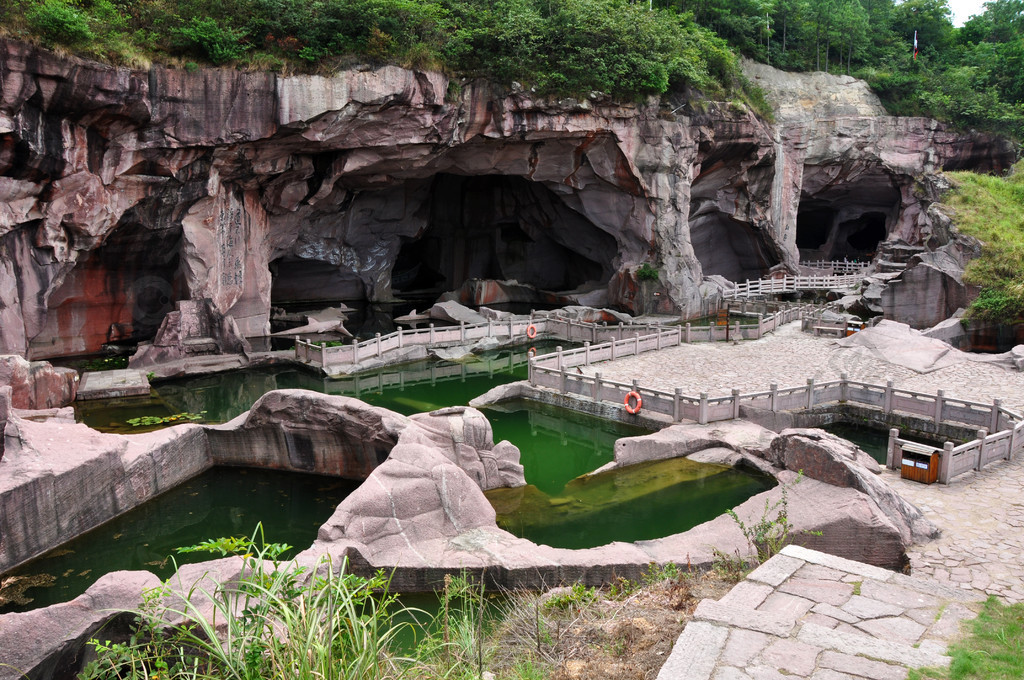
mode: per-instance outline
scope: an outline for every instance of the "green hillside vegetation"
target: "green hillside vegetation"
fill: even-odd
[[[712,29],[743,54],[786,70],[819,70],[852,75],[868,80],[893,115],[928,116],[952,122],[964,129],[975,128],[1024,140],[1024,0],[992,0],[984,4],[985,12],[968,20],[962,28],[954,28],[947,0],[691,0],[655,0],[683,11],[691,11],[697,23]],[[919,50],[915,60],[913,47],[916,30]]]
[[[975,319],[1009,323],[1024,321],[1024,208],[1024,162],[1018,164],[1008,177],[998,177],[967,172],[948,173],[955,183],[955,189],[944,201],[955,210],[954,221],[961,232],[979,239],[983,245],[981,257],[969,263],[965,275],[966,282],[982,287],[980,293],[968,310],[968,316]]]
[[[464,77],[485,77],[506,85],[516,81],[543,94],[584,95],[597,90],[626,100],[694,88],[718,99],[742,98],[744,86],[735,55],[723,40],[672,9],[649,11],[647,6],[619,0],[259,0],[15,0],[0,5],[0,23],[12,35],[118,63],[142,67],[155,60],[191,68],[200,64],[229,65],[252,69],[326,71],[352,63],[395,63],[403,66],[436,69]]]
[[[933,116],[960,126],[1024,139],[1024,0],[990,0],[982,13],[956,29],[946,0],[550,0],[6,0],[0,3],[0,33],[122,64],[144,67],[153,61],[191,68],[209,64],[261,70],[326,72],[355,63],[388,63],[441,70],[461,78],[483,77],[509,87],[514,81],[545,95],[578,96],[597,91],[627,100],[671,92],[698,93],[707,99],[745,101],[762,115],[771,116],[761,97],[739,74],[736,53],[789,70],[821,70],[866,78],[893,114]],[[913,46],[915,31],[920,51],[915,60]]]

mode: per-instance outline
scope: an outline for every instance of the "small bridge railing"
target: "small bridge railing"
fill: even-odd
[[[756,323],[724,325],[695,326],[691,324],[670,327],[651,324],[624,324],[610,325],[576,321],[554,317],[513,319],[455,326],[436,327],[432,324],[422,329],[402,329],[386,335],[377,334],[371,339],[346,345],[330,346],[296,339],[293,353],[297,361],[322,367],[328,371],[330,367],[356,363],[371,358],[381,358],[388,352],[414,345],[445,346],[464,344],[488,337],[508,340],[517,339],[528,340],[527,330],[532,326],[538,337],[560,339],[568,342],[611,343],[610,354],[641,337],[655,337],[643,343],[644,351],[686,343],[760,338],[783,324],[800,318],[808,306],[795,306],[756,319]]]
[[[789,292],[816,290],[825,290],[848,287],[859,284],[863,277],[859,274],[845,274],[832,276],[797,276],[787,275],[782,277],[751,280],[736,284],[733,288],[724,290],[722,294],[724,299],[736,299],[740,298],[764,296]]]

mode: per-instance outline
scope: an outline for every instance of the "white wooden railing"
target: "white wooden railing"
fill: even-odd
[[[603,379],[599,371],[592,376],[568,369],[679,345],[687,341],[678,327],[596,345],[586,342],[582,348],[543,355],[530,360],[529,378],[531,385],[601,401],[624,404],[628,394],[634,391],[642,397],[642,410],[671,417],[673,421],[692,420],[702,424],[739,418],[742,407],[760,408],[775,412],[808,409],[831,403],[853,403],[880,409],[884,413],[908,413],[942,424],[951,424],[978,428],[978,438],[959,446],[948,443],[940,451],[939,481],[945,483],[968,470],[979,469],[991,461],[1008,458],[1024,449],[1024,416],[1003,407],[999,398],[988,404],[947,396],[942,389],[933,394],[895,388],[891,380],[884,385],[851,380],[844,374],[838,380],[819,382],[808,378],[806,385],[780,388],[774,382],[766,391],[742,393],[736,388],[728,395],[718,397],[684,395],[681,388],[670,391],[644,387],[636,380],[625,382]],[[759,324],[764,328],[783,323],[784,314],[780,313]],[[890,443],[890,465],[899,462],[899,455],[893,455]]]
[[[725,299],[735,299],[747,297],[756,297],[797,291],[826,290],[853,286],[860,283],[864,276],[855,273],[832,276],[798,276],[786,275],[782,277],[751,280],[736,284],[733,288],[724,290],[722,294]]]
[[[839,261],[820,260],[814,261],[800,262],[801,267],[805,267],[813,269],[830,270],[833,275],[854,274],[862,273],[871,266],[871,262],[859,262],[844,260]]]
[[[414,345],[440,346],[466,344],[487,337],[528,342],[528,331],[532,325],[537,337],[595,344],[613,341],[630,342],[638,335],[656,335],[665,339],[665,346],[671,346],[669,338],[676,338],[675,344],[760,338],[780,325],[798,319],[810,306],[791,307],[771,315],[758,317],[756,322],[745,324],[695,326],[690,324],[669,327],[652,324],[624,324],[610,325],[576,321],[556,317],[532,318],[521,317],[513,319],[474,324],[462,323],[458,326],[429,327],[418,329],[402,329],[386,335],[377,334],[372,339],[347,345],[329,346],[325,343],[314,343],[296,339],[294,351],[296,361],[322,367],[330,373],[331,368],[359,362],[369,358],[382,357],[388,352]]]

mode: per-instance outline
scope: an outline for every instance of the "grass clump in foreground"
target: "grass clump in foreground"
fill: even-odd
[[[543,594],[523,592],[492,594],[466,574],[446,576],[436,615],[401,607],[396,596],[388,592],[389,580],[381,571],[367,579],[336,568],[326,558],[307,568],[277,559],[290,546],[264,543],[258,529],[251,539],[215,539],[181,550],[243,555],[242,576],[226,583],[198,582],[181,598],[166,585],[147,593],[128,641],[92,640],[95,657],[79,677],[87,679],[158,678],[162,680],[222,678],[451,679],[477,679],[487,670],[499,680],[563,679],[579,677],[625,680],[652,677],[664,662],[699,597],[719,597],[730,586],[711,575],[687,573],[673,566],[651,569],[641,579],[613,592],[578,585]],[[410,631],[415,635],[414,648],[409,643]]]
[[[971,633],[967,638],[951,646],[948,652],[952,658],[950,668],[941,670],[927,669],[911,672],[909,680],[920,680],[924,678],[940,678],[944,680],[999,680],[1024,677],[1024,603],[1004,605],[994,597],[990,597],[984,604],[977,618],[971,622]]]
[[[1024,242],[1024,163],[1018,163],[1007,177],[1000,177],[969,172],[948,172],[956,188],[944,201],[953,209],[955,224],[962,233],[982,241],[982,255],[968,264],[964,276],[965,282],[980,286],[980,293],[967,310],[968,323],[971,319],[1009,324],[1024,321]]]

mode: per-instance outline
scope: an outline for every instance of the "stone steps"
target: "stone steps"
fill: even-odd
[[[790,677],[820,680],[901,680],[912,667],[948,667],[947,645],[960,635],[960,623],[976,616],[972,608],[978,597],[967,591],[795,546],[790,546],[755,570],[719,600],[703,600],[677,641],[657,680],[737,680]]]

